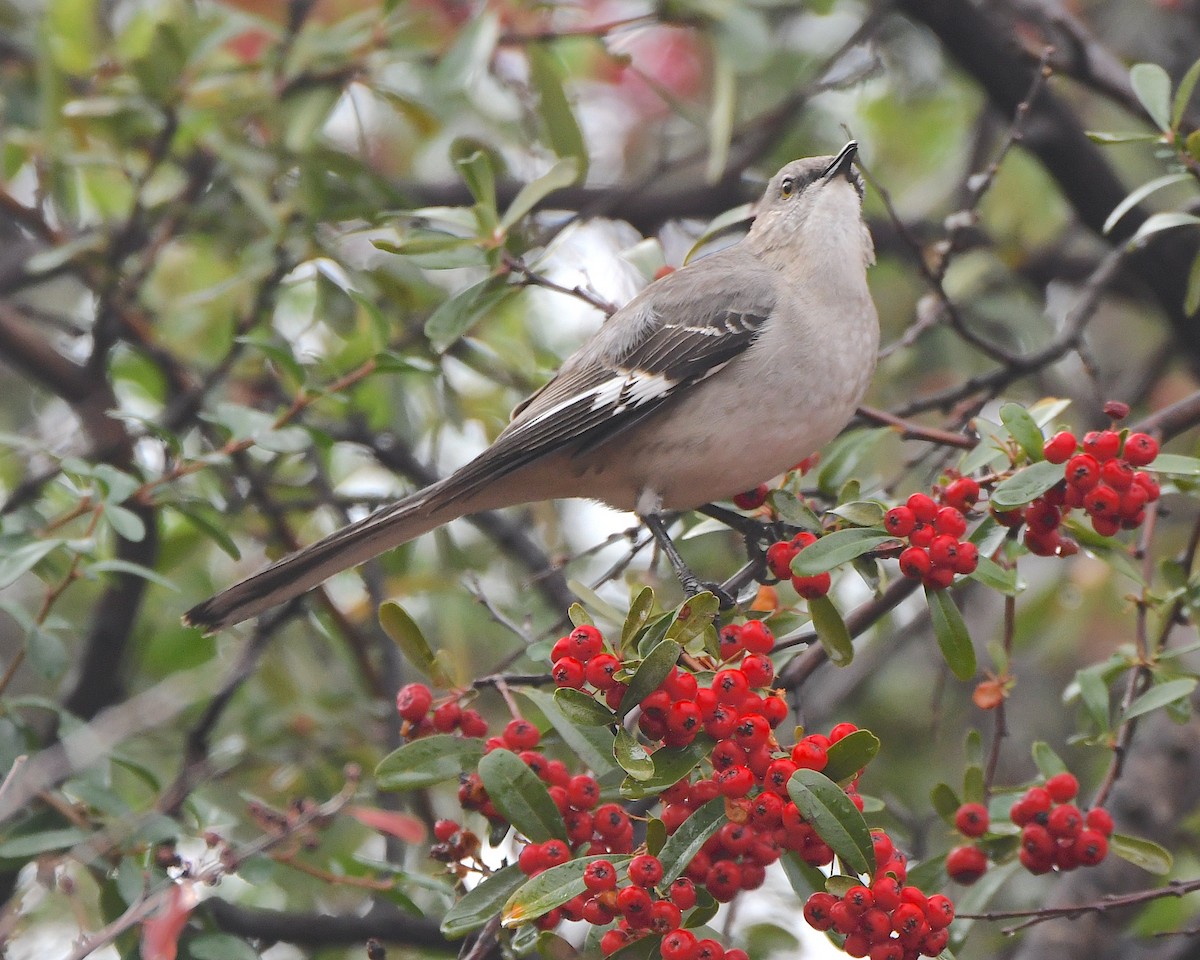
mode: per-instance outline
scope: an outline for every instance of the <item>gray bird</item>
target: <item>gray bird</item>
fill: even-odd
[[[511,422],[485,451],[454,473],[286,557],[187,612],[184,622],[212,631],[236,624],[304,593],[330,577],[461,516],[528,502],[571,497],[591,498],[640,515],[656,534],[664,533],[660,513],[690,509],[733,496],[779,474],[835,437],[853,415],[874,372],[879,336],[877,314],[867,286],[866,270],[874,261],[873,245],[862,216],[862,181],[852,166],[858,144],[852,140],[837,155],[790,161],[770,180],[747,235],[738,243],[700,259],[652,283],[616,313],[564,364],[554,378],[515,409]]]

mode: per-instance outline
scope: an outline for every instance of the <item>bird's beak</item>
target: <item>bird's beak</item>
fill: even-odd
[[[853,171],[853,162],[857,154],[858,144],[856,140],[850,140],[834,158],[822,175],[822,179],[831,179],[836,176],[840,176],[853,183],[855,178]]]

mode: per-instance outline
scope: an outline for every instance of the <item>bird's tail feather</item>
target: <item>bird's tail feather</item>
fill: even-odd
[[[284,557],[255,574],[192,608],[183,617],[184,623],[214,632],[239,623],[302,594],[339,572],[362,563],[472,510],[469,500],[452,500],[448,505],[444,496],[439,496],[441,484],[435,484],[341,529],[310,545]]]

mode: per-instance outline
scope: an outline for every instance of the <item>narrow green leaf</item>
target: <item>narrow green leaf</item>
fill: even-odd
[[[699,737],[693,743],[683,747],[663,747],[650,754],[654,772],[647,778],[640,780],[631,777],[621,784],[621,796],[631,799],[641,799],[658,793],[687,776],[707,755],[713,744],[707,737]]]
[[[496,749],[487,754],[479,761],[478,771],[492,802],[509,823],[532,841],[541,842],[554,838],[566,840],[567,835],[562,816],[541,779],[514,753],[505,749]]]
[[[821,773],[807,769],[799,769],[789,780],[787,792],[802,814],[826,843],[849,869],[861,875],[873,872],[875,856],[869,830],[863,817],[842,788]]]
[[[1068,771],[1067,765],[1049,745],[1043,741],[1035,741],[1032,745],[1032,755],[1035,763],[1042,776],[1048,779],[1053,776]]]
[[[1107,664],[1101,663],[1077,671],[1075,677],[1079,690],[1081,700],[1090,717],[1100,731],[1107,731],[1111,727],[1109,691],[1105,679]]]
[[[0,588],[7,587],[35,566],[50,553],[65,542],[59,539],[40,540],[21,543],[14,538],[5,538],[5,542],[0,542]],[[15,542],[20,544],[12,547],[7,544]]]
[[[621,630],[620,649],[626,649],[631,645],[638,633],[648,621],[654,608],[655,600],[654,592],[650,586],[643,586],[631,603],[628,614],[625,619]]]
[[[583,763],[599,777],[618,769],[613,759],[613,733],[606,728],[595,726],[580,726],[568,720],[562,713],[552,695],[544,691],[529,687],[522,687],[516,692],[535,705],[566,744]]]
[[[1183,76],[1175,92],[1171,117],[1172,130],[1178,128],[1183,118],[1197,83],[1200,78],[1200,59],[1197,59]]]
[[[709,592],[703,592],[690,598],[680,607],[675,620],[667,630],[666,637],[683,646],[713,626],[720,609],[720,603],[716,596]]]
[[[424,330],[435,351],[442,352],[466,333],[490,311],[496,308],[515,292],[501,277],[490,276],[442,302],[427,319]]]
[[[812,893],[824,891],[826,878],[820,869],[807,863],[794,851],[788,851],[780,858],[780,863],[793,890],[802,901],[807,899]]]
[[[1139,132],[1119,132],[1087,131],[1086,136],[1094,142],[1104,144],[1146,143],[1151,142],[1157,142],[1162,138],[1157,134],[1151,134]]]
[[[176,503],[169,505],[196,528],[215,543],[222,551],[235,560],[241,560],[241,555],[236,543],[222,524],[224,517],[206,504],[194,503]]]
[[[849,528],[827,534],[800,551],[792,562],[792,572],[799,576],[808,576],[829,571],[840,565],[872,551],[884,544],[897,542],[895,538],[876,529],[866,528]]]
[[[1065,477],[1063,465],[1056,465],[1043,460],[1018,471],[998,485],[992,493],[990,502],[997,510],[1008,510],[1030,503]]]
[[[446,675],[418,625],[399,604],[389,601],[382,604],[379,609],[379,622],[386,635],[397,645],[404,656],[414,667],[433,680],[438,687],[454,687],[454,680]]]
[[[1035,462],[1044,460],[1044,439],[1040,428],[1026,409],[1019,404],[1010,402],[1002,405],[999,414],[1002,422],[1029,458]]]
[[[711,105],[708,127],[709,137],[708,145],[709,149],[706,167],[706,178],[709,183],[714,183],[720,179],[727,166],[737,99],[737,80],[734,66],[729,57],[719,50],[713,67]]]
[[[442,933],[450,939],[457,939],[483,926],[494,918],[517,890],[524,885],[528,878],[515,863],[486,878],[454,904],[443,917],[440,928]]]
[[[652,816],[646,823],[646,848],[648,853],[655,856],[659,855],[668,837],[665,826],[662,820]]]
[[[407,790],[427,787],[451,779],[455,779],[465,770],[473,769],[485,752],[482,739],[461,737],[449,734],[435,734],[406,743],[380,761],[375,771],[378,788],[386,790]]]
[[[1123,716],[1123,720],[1129,720],[1183,699],[1191,695],[1197,685],[1197,677],[1187,677],[1168,681],[1154,686],[1133,701]]]
[[[568,610],[568,616],[572,624],[577,627],[584,625],[594,625],[593,621],[584,606],[577,602],[572,604]]]
[[[1018,593],[1017,573],[1015,568],[1006,568],[999,565],[988,557],[980,555],[978,559],[976,570],[969,575],[970,578],[1005,595],[1014,596]]]
[[[1166,71],[1158,64],[1150,63],[1140,63],[1133,66],[1130,71],[1130,82],[1136,96],[1155,124],[1164,132],[1170,130],[1171,110],[1171,80]]]
[[[1177,173],[1159,177],[1148,182],[1135,189],[1122,200],[1112,211],[1102,226],[1102,233],[1108,234],[1112,229],[1129,211],[1135,207],[1144,199],[1160,189],[1175,183],[1192,181],[1191,175],[1184,173]]]
[[[953,824],[956,812],[961,805],[961,801],[953,789],[947,783],[938,783],[933,788],[930,795],[933,808],[943,820],[949,824]]]
[[[613,753],[618,765],[637,781],[645,781],[650,779],[654,772],[654,763],[652,757],[641,743],[623,727],[617,727],[614,742]]]
[[[1200,218],[1192,214],[1180,211],[1173,211],[1169,212],[1156,213],[1147,218],[1140,226],[1129,242],[1131,246],[1136,246],[1146,238],[1155,233],[1174,228],[1200,225]]]
[[[574,158],[577,164],[576,179],[582,179],[587,171],[588,153],[583,135],[564,91],[565,71],[551,45],[534,44],[526,47],[525,54],[529,63],[532,86],[538,93],[538,111],[545,128],[546,140],[560,158]]]
[[[502,231],[506,232],[517,222],[536,207],[542,200],[555,191],[571,185],[579,179],[580,163],[576,157],[572,156],[557,160],[547,172],[522,187],[501,218],[499,226]]]
[[[1155,875],[1164,876],[1170,873],[1174,858],[1166,849],[1151,841],[1120,834],[1114,834],[1108,839],[1111,852]]]
[[[438,85],[459,94],[479,76],[485,75],[501,31],[501,26],[498,14],[491,9],[483,9],[475,16],[470,17],[457,36],[454,43],[437,64],[435,78]]]
[[[618,720],[613,712],[594,698],[581,690],[566,688],[560,688],[554,694],[555,702],[566,719],[576,724],[584,726],[613,726]]]
[[[232,934],[213,932],[187,939],[187,954],[194,960],[259,960],[260,954],[244,940]]]
[[[838,666],[845,666],[852,662],[854,654],[852,638],[844,621],[833,602],[826,596],[812,598],[808,599],[808,607],[818,639],[832,663]]]
[[[827,512],[840,517],[857,526],[864,527],[878,527],[882,522],[887,508],[878,501],[870,500],[856,500],[838,505]]]
[[[944,658],[954,675],[961,680],[970,680],[975,674],[977,668],[975,652],[965,622],[953,599],[946,590],[925,590],[935,634]]]
[[[870,730],[860,729],[843,738],[830,746],[828,750],[828,762],[821,772],[831,780],[839,783],[849,779],[866,766],[878,753],[881,745],[879,740]]]
[[[1200,459],[1181,455],[1161,453],[1151,463],[1142,468],[1147,471],[1177,476],[1192,477],[1200,476]]]
[[[74,827],[68,827],[12,837],[0,843],[0,859],[28,858],[43,853],[70,848],[91,838],[92,834],[88,831]]]
[[[114,558],[87,565],[88,572],[93,574],[108,573],[126,574],[138,577],[175,592],[180,591],[178,585],[148,567],[129,561]]]
[[[964,768],[963,777],[963,801],[971,803],[983,803],[985,796],[983,769],[978,763],[971,763]]]
[[[682,645],[672,639],[663,639],[646,655],[632,677],[617,714],[623,717],[658,686],[668,675],[677,662],[682,650]]]
[[[619,870],[625,867],[631,858],[623,855],[579,857],[544,871],[520,885],[504,904],[501,913],[503,927],[509,928],[533,920],[574,897],[585,892],[584,873],[590,864],[606,858]]]
[[[789,491],[780,489],[772,491],[767,500],[781,520],[787,523],[815,534],[820,534],[822,527],[820,519],[807,504]]]
[[[724,798],[719,797],[708,802],[692,813],[668,839],[659,855],[664,872],[660,886],[666,887],[682,874],[703,845],[726,821]]]

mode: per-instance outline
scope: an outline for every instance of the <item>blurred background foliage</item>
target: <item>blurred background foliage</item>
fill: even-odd
[[[468,459],[584,335],[667,264],[678,265],[712,220],[750,200],[780,163],[860,140],[879,264],[871,274],[886,346],[869,404],[954,429],[1006,399],[1071,398],[1063,423],[1096,427],[1104,398],[1128,399],[1140,417],[1192,395],[1200,368],[1200,326],[1187,296],[1195,227],[1156,232],[1113,273],[1100,272],[1152,210],[1183,211],[1196,199],[1195,107],[1186,101],[1163,135],[1127,67],[1153,61],[1178,84],[1200,47],[1200,6],[1190,0],[795,2],[780,0],[593,0],[542,4],[517,0],[240,0],[0,0],[0,609],[0,769],[11,772],[0,795],[0,935],[14,958],[64,954],[164,882],[163,843],[203,862],[206,831],[247,843],[266,829],[254,806],[336,794],[350,761],[368,770],[398,741],[391,696],[408,673],[373,615],[381,599],[398,597],[466,683],[502,668],[539,672],[575,583],[621,609],[638,583],[678,589],[650,560],[633,520],[587,504],[537,505],[475,525],[464,520],[331,582],[320,599],[243,632],[206,639],[178,624],[182,610],[261,564]],[[415,949],[446,952],[435,925],[453,895],[414,846],[341,816],[304,848],[247,858],[193,916],[180,956],[269,956],[358,956],[370,931]],[[856,664],[797,691],[798,720],[818,728],[844,718],[876,729],[885,744],[865,789],[891,803],[889,826],[926,857],[950,842],[926,799],[933,782],[962,776],[964,728],[992,729],[964,686],[944,676],[919,608],[902,607],[862,638]],[[1135,582],[1101,557],[1023,565],[1004,780],[1032,777],[1027,742],[1045,738],[1094,786],[1111,760],[1108,744],[1079,737],[1078,707],[1062,697],[1075,672],[1131,642]],[[1150,790],[1172,798],[1158,840],[1178,850],[1177,877],[1194,875],[1196,730],[1168,727],[1145,734],[1156,745],[1194,739]],[[948,460],[885,429],[852,463],[864,491],[885,498],[924,488]],[[702,574],[720,579],[739,565],[737,539],[687,517],[686,553]],[[1057,956],[1134,956],[1103,917],[1045,937]],[[1152,537],[1155,562],[1182,550],[1197,512],[1194,498],[1173,493]],[[1002,601],[980,589],[962,598],[979,649],[1000,636]],[[1127,192],[1175,168],[1193,176],[1153,194],[1106,235],[1100,225]],[[993,923],[974,932],[965,957],[1036,952],[1037,936],[1002,942]],[[1194,925],[1186,900],[1146,911],[1139,933]],[[1049,881],[1028,879],[1003,891],[1010,908],[1045,903]],[[125,923],[104,956],[139,951],[137,923]],[[1023,365],[1062,337],[1089,296],[1085,333]],[[869,594],[850,572],[834,594],[847,609]],[[434,793],[411,812],[450,812],[453,798]],[[504,704],[485,689],[480,708],[499,719]],[[1122,134],[1117,145],[1088,141],[1083,130]],[[330,934],[326,914],[360,920]],[[1194,430],[1171,449],[1195,453]]]

